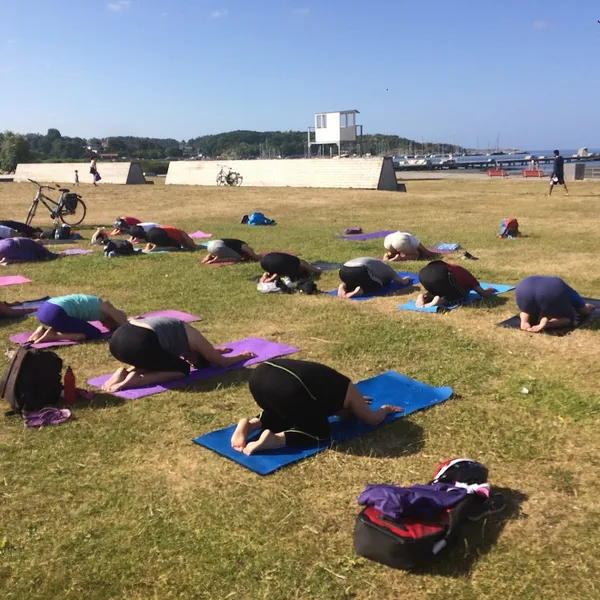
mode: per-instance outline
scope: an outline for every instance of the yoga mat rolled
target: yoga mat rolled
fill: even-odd
[[[229,367],[210,367],[196,370],[194,368],[189,376],[181,379],[156,385],[117,392],[113,395],[128,399],[135,399],[163,392],[172,389],[188,385],[196,381],[210,378],[234,370],[262,362],[269,359],[299,352],[297,348],[258,338],[251,337],[219,346],[217,348],[227,347],[233,351],[228,355],[234,355],[243,352],[254,352],[257,356]],[[111,375],[105,375],[88,380],[89,385],[99,388],[109,379]]]
[[[137,318],[162,317],[167,317],[176,318],[188,323],[201,320],[201,317],[196,316],[183,312],[175,310],[164,310],[147,313]],[[81,343],[72,341],[65,340],[61,341],[45,342],[32,344],[32,348],[41,349],[58,346],[75,345]],[[32,332],[25,332],[10,336],[10,341],[22,345],[26,344]],[[110,336],[110,331],[99,321],[94,321],[90,323],[99,329],[103,334],[105,340]]]
[[[192,440],[196,443],[223,456],[260,475],[267,475],[281,468],[322,451],[332,443],[340,443],[372,431],[378,428],[364,424],[356,419],[341,420],[335,416],[329,418],[331,425],[331,443],[312,448],[304,449],[287,447],[261,452],[248,456],[233,449],[230,441],[236,425],[209,433]],[[404,408],[403,412],[388,416],[379,427],[384,424],[438,404],[450,398],[453,392],[452,387],[442,387],[436,388],[412,379],[392,370],[361,382],[356,385],[361,393],[372,398],[371,408],[375,410],[385,404],[397,405]],[[257,436],[258,431],[251,439]],[[256,412],[260,412],[258,406]]]
[[[411,277],[411,282],[406,285],[401,285],[396,282],[391,282],[391,284],[375,294],[371,294],[349,298],[349,300],[361,301],[370,299],[377,297],[390,295],[419,283],[418,275],[408,272],[398,271],[397,275],[401,277]],[[338,289],[327,292],[327,295],[338,297]]]
[[[20,275],[14,275],[12,276],[6,276],[0,277],[0,286],[5,286],[22,284],[31,282],[31,280]]]
[[[408,302],[397,306],[397,309],[418,312],[431,313],[446,312],[482,299],[484,299],[475,292],[471,291],[465,300],[452,305],[443,307],[439,306],[427,307],[417,307],[414,300]],[[479,283],[483,289],[487,289],[491,287],[496,289],[497,291],[494,295],[502,294],[515,289],[515,286],[509,285],[499,284]]]

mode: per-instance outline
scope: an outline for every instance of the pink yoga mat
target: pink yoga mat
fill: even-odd
[[[175,388],[188,385],[195,381],[201,380],[265,361],[273,358],[300,352],[297,348],[258,338],[253,337],[218,346],[218,348],[228,347],[232,349],[232,354],[248,351],[253,352],[258,356],[230,367],[210,367],[198,370],[193,370],[188,377],[158,385],[122,391],[114,395],[128,399],[135,399],[163,392]],[[106,375],[88,380],[89,385],[99,388],[109,379],[111,375]]]
[[[195,239],[202,239],[212,237],[212,234],[204,232],[199,230],[193,233],[188,234],[190,238]]]
[[[0,277],[0,286],[16,285],[18,284],[29,283],[32,281],[20,275],[16,275],[14,276],[8,276]]]
[[[185,322],[192,322],[201,320],[201,317],[196,316],[175,310],[165,310],[148,313],[140,316],[147,318],[152,317],[170,317],[179,319]],[[41,349],[59,346],[75,345],[79,342],[67,341],[56,341],[52,342],[43,342],[39,344],[32,344],[32,348]],[[25,332],[10,336],[10,341],[21,345],[26,344],[32,332]],[[100,329],[106,339],[110,334],[109,330],[98,321],[94,321],[90,323]]]
[[[62,251],[61,251],[57,254],[64,255],[83,255],[91,253],[93,253],[93,250],[88,249],[72,248],[74,249],[69,249]]]

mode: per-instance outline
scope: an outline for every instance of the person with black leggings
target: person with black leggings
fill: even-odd
[[[465,300],[471,291],[475,291],[480,296],[486,298],[492,297],[498,290],[491,288],[483,289],[477,279],[468,271],[461,266],[437,260],[429,263],[419,273],[419,280],[426,292],[419,295],[416,302],[417,307],[449,306]]]
[[[311,265],[310,263],[293,255],[282,252],[271,252],[264,255],[259,262],[264,272],[260,280],[261,283],[267,283],[272,282],[281,277],[288,277],[293,281],[300,279],[314,273],[321,273],[320,269]]]
[[[201,260],[201,264],[214,264],[222,262],[259,261],[262,257],[254,251],[246,242],[238,239],[230,238],[223,238],[209,241],[207,245],[207,256]]]
[[[249,380],[249,389],[255,401],[262,410],[257,417],[240,420],[231,438],[231,447],[249,456],[255,452],[285,447],[311,447],[328,442],[331,434],[328,418],[333,415],[348,418],[354,417],[371,426],[379,425],[388,415],[401,412],[402,408],[390,405],[385,405],[374,411],[369,406],[370,399],[363,396],[349,378],[325,365],[314,362],[289,359],[274,359],[260,364],[252,373]],[[256,441],[248,441],[250,435],[262,430]]]
[[[36,239],[40,237],[42,233],[42,229],[32,227],[24,223],[12,220],[0,220],[0,226],[7,227],[19,233],[21,237]]]
[[[254,353],[246,352],[231,356],[223,356],[231,352],[229,348],[217,349],[194,327],[176,318],[160,317],[153,317],[144,319],[133,319],[115,331],[110,342],[110,352],[116,359],[130,366],[119,368],[103,386],[103,390],[113,393],[125,389],[147,386],[183,378],[189,375],[192,365],[196,368],[204,368],[213,365],[219,367],[227,367],[254,357]]]
[[[338,297],[348,298],[381,292],[385,288],[390,285],[392,281],[396,282],[401,285],[408,285],[413,280],[409,277],[404,278],[399,276],[391,266],[378,259],[367,257],[359,257],[346,262],[339,270],[339,277],[342,282],[338,288]]]

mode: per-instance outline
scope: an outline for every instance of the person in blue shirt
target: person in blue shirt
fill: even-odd
[[[550,180],[550,184],[548,196],[552,196],[553,187],[556,185],[562,185],[565,191],[565,195],[569,195],[568,193],[568,189],[565,183],[564,176],[564,158],[560,154],[559,150],[553,150],[554,157],[553,171]]]
[[[127,315],[122,311],[114,307],[111,303],[96,296],[81,294],[74,294],[66,296],[51,298],[40,306],[37,313],[38,320],[42,323],[30,337],[27,342],[36,343],[41,343],[57,341],[65,341],[82,342],[88,340],[100,339],[104,333],[89,321],[99,321],[111,332],[127,322]]]

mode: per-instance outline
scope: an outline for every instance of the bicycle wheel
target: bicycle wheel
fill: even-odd
[[[234,185],[239,186],[241,186],[243,181],[243,176],[242,176],[238,173],[236,173],[236,177]]]
[[[228,184],[227,181],[227,180],[224,174],[220,173],[217,177],[217,179],[216,181],[218,186],[224,186]]]
[[[61,203],[58,216],[63,223],[70,226],[75,226],[80,224],[84,220],[87,211],[85,203],[80,199],[78,199],[74,210],[68,210],[66,206],[62,203]]]

